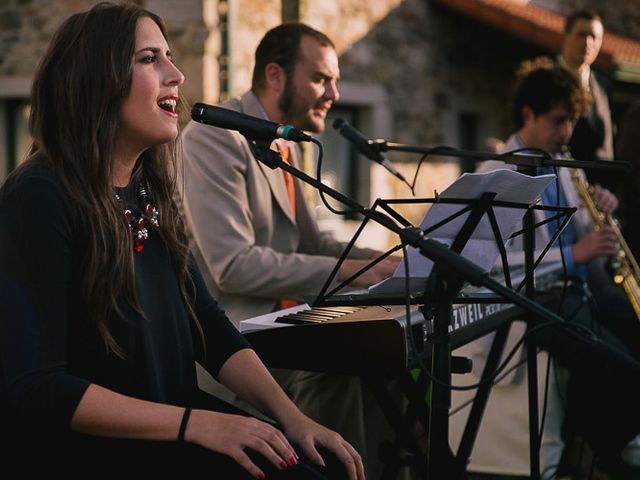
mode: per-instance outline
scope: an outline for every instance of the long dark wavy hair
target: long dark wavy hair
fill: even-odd
[[[125,355],[110,332],[108,319],[112,314],[123,315],[117,301],[121,298],[143,315],[136,295],[131,234],[119,203],[115,197],[111,182],[119,123],[119,110],[131,87],[137,21],[146,16],[156,22],[166,39],[166,29],[158,16],[133,4],[100,3],[88,11],[72,15],[59,28],[36,72],[32,89],[29,125],[33,141],[26,164],[45,161],[53,168],[71,198],[79,207],[86,232],[88,249],[81,272],[82,297],[86,302],[107,349],[121,356]],[[134,176],[143,179],[159,212],[160,234],[170,254],[188,310],[199,329],[188,294],[191,284],[188,269],[188,243],[183,224],[173,197],[176,186],[178,139],[169,143],[148,148],[138,161]]]

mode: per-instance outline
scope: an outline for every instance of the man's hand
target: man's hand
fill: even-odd
[[[400,257],[388,257],[353,280],[349,285],[354,288],[366,288],[391,276],[400,260]],[[341,282],[352,276],[358,271],[368,265],[373,260],[364,260],[346,259],[337,273],[337,280]]]
[[[573,260],[575,264],[584,264],[589,262],[595,258],[602,256],[612,256],[617,254],[619,249],[618,239],[612,227],[605,225],[587,235],[577,242],[573,244],[572,249]]]
[[[613,193],[599,185],[595,185],[593,188],[593,193],[592,193],[594,201],[598,209],[605,213],[611,213],[617,209],[619,203],[617,197]]]

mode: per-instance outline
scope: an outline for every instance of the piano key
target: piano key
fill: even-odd
[[[278,323],[294,325],[300,325],[312,323],[318,323],[316,322],[312,322],[308,319],[299,317],[295,313],[287,316],[278,318],[273,322]]]
[[[334,307],[313,307],[313,311],[326,312],[338,316],[342,314],[347,314],[352,313],[358,311],[362,309],[362,307],[353,307],[338,306]]]
[[[322,323],[332,319],[315,315],[308,313],[301,312],[299,313],[292,314],[276,319],[276,322],[287,323]]]

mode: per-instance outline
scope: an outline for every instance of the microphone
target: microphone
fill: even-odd
[[[399,179],[406,183],[408,183],[404,177],[396,168],[381,152],[371,145],[367,139],[357,130],[351,126],[348,122],[341,118],[338,118],[334,121],[333,126],[339,133],[353,144],[357,151],[369,159],[378,163]]]
[[[273,122],[231,110],[201,103],[197,103],[192,107],[191,116],[193,120],[204,124],[221,128],[238,131],[250,140],[257,140],[271,141],[277,138],[281,138],[295,142],[308,141],[313,141],[312,137],[297,129],[290,125],[283,125]]]

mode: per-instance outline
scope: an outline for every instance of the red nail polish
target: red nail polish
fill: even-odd
[[[285,463],[287,462],[281,461],[279,465],[281,469],[285,469],[289,466]]]
[[[260,480],[264,480],[265,478],[265,477],[264,473],[259,473],[257,476],[258,479]]]
[[[297,463],[297,459],[295,454],[290,458],[289,463],[292,465],[296,465]]]

